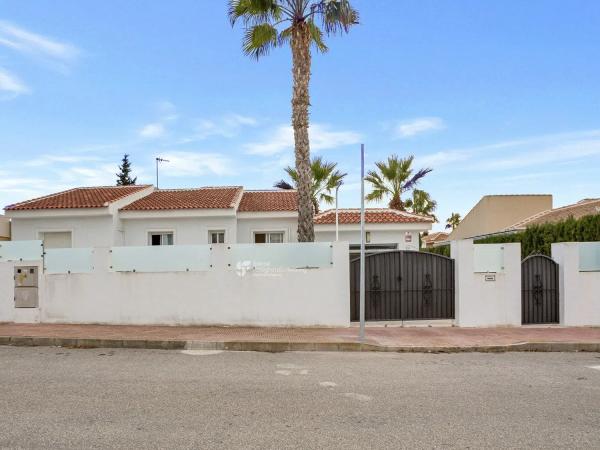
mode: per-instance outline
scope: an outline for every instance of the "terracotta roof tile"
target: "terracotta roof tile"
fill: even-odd
[[[433,242],[444,241],[448,239],[449,233],[445,232],[432,232],[427,235],[422,237],[423,242],[431,243]]]
[[[528,226],[536,224],[553,223],[572,217],[577,219],[589,215],[600,214],[600,199],[586,199],[574,204],[548,210],[541,212],[519,222],[507,228],[506,231],[519,230],[525,229]]]
[[[96,208],[107,207],[109,203],[115,202],[141,190],[148,188],[151,185],[136,185],[134,186],[123,186],[83,187],[77,188],[10,205],[4,209],[8,211],[25,210],[54,209],[87,208]]]
[[[128,211],[169,210],[194,209],[225,209],[234,208],[237,203],[242,192],[242,186],[232,186],[228,187],[206,187],[194,189],[179,189],[157,190],[148,195],[125,206],[121,210]]]
[[[433,218],[414,214],[403,211],[382,208],[378,209],[365,209],[365,223],[424,223],[433,222]],[[340,224],[356,224],[360,223],[360,209],[338,209],[338,219]],[[314,221],[315,224],[335,224],[335,210],[331,209],[323,212],[315,216]]]
[[[262,212],[285,211],[297,211],[297,192],[294,190],[274,190],[270,191],[244,191],[238,210],[239,212]]]

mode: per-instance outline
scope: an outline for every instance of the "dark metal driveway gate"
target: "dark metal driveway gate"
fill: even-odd
[[[373,321],[435,319],[454,319],[454,260],[446,257],[430,253],[414,251],[391,251],[368,255],[365,259],[365,319]],[[359,320],[360,275],[360,258],[351,260],[350,267],[351,320],[355,321]]]
[[[558,265],[555,261],[548,257],[543,255],[533,255],[524,259],[521,266],[522,274],[522,324],[530,324],[559,323],[559,315],[558,311],[559,307],[559,284]]]

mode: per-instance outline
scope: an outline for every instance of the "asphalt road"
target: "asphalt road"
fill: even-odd
[[[138,350],[73,350],[57,348],[30,348],[0,347],[0,448],[340,448],[539,447],[600,448],[600,370],[589,367],[600,366],[600,354],[578,354],[536,353],[425,355],[370,353],[221,353]]]

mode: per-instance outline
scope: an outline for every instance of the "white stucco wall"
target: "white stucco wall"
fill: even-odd
[[[227,266],[226,247],[216,245],[211,252],[212,269],[203,272],[125,273],[109,272],[109,249],[95,249],[94,272],[83,274],[42,275],[40,309],[27,310],[32,322],[37,319],[32,315],[37,311],[40,322],[53,323],[159,324],[174,325],[330,326],[349,326],[349,280],[347,243],[335,243],[333,247],[333,264],[326,268],[306,270],[280,270],[264,273],[250,271],[241,273]],[[12,263],[0,263],[0,321],[14,321],[16,314],[23,314],[23,310],[17,312],[13,306]]]
[[[521,326],[521,266],[520,243],[504,244],[504,272],[495,272],[495,281],[485,281],[485,273],[474,273],[474,245],[472,240],[451,241],[451,257],[455,259],[456,319],[456,324],[461,327]]]
[[[40,233],[47,231],[71,231],[72,235],[72,247],[108,247],[117,244],[113,241],[114,237],[114,229],[112,216],[108,215],[47,217],[42,215],[38,218],[28,218],[12,217],[12,240],[36,240],[41,238]]]
[[[398,231],[390,230],[371,230],[366,227],[366,232],[370,232],[370,241],[366,244],[397,244],[399,250],[418,250],[419,242],[419,232],[407,230]],[[352,245],[360,245],[360,230],[339,230],[339,240],[348,242]],[[315,227],[315,240],[318,242],[328,242],[335,241],[335,230],[323,230],[319,227]],[[407,242],[406,233],[410,234],[410,242]]]
[[[204,245],[209,243],[209,231],[225,230],[225,243],[236,243],[237,228],[235,216],[227,217],[187,217],[165,218],[121,219],[121,225],[123,232],[125,246],[143,246],[148,245],[148,233],[152,231],[172,231],[174,234],[174,241],[175,245]]]
[[[579,272],[579,243],[558,243],[552,245],[552,257],[559,265],[559,319],[561,325],[570,326],[600,326],[600,272]]]
[[[242,215],[238,217],[237,226],[237,233],[238,243],[254,243],[254,232],[264,232],[269,231],[273,232],[284,231],[284,242],[297,242],[297,219],[288,217],[272,217],[266,216],[262,218],[249,218]]]

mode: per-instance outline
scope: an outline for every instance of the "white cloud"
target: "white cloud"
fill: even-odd
[[[190,137],[182,139],[180,143],[186,143],[198,141],[206,139],[212,136],[218,136],[227,138],[231,138],[237,136],[242,128],[246,126],[255,126],[259,123],[256,119],[251,117],[237,114],[230,114],[217,119],[202,119],[198,120]]]
[[[444,121],[440,118],[436,117],[423,117],[397,123],[393,128],[393,130],[395,137],[400,139],[409,138],[420,134],[440,130],[446,128]]]
[[[351,131],[332,131],[329,126],[321,124],[312,124],[309,129],[309,133],[311,150],[316,150],[314,151],[336,148],[341,146],[357,144],[361,139],[361,134]],[[244,147],[248,153],[253,154],[269,156],[281,153],[294,147],[294,137],[292,126],[283,125],[275,129],[269,137],[263,141],[248,144]]]
[[[418,157],[419,164],[433,166],[452,166],[457,165],[461,168],[468,170],[505,170],[572,162],[586,158],[600,156],[600,130],[589,130],[580,132],[558,133],[503,141],[471,148],[453,149],[443,151],[429,155]]]
[[[89,155],[73,154],[71,155],[43,155],[27,161],[20,163],[25,166],[32,167],[37,167],[46,166],[58,163],[73,164],[77,163],[90,162],[96,162],[101,160],[101,158],[97,156]]]
[[[159,156],[169,161],[161,164],[160,172],[164,174],[175,177],[198,176],[210,174],[225,176],[235,174],[232,161],[228,158],[222,156],[221,154],[208,152],[204,153],[200,152],[162,152]]]
[[[151,123],[146,125],[139,130],[139,136],[145,139],[154,139],[159,138],[165,135],[166,131],[164,124],[159,122]]]
[[[11,23],[6,21],[0,21],[0,45],[10,48],[17,51],[35,56],[39,56],[64,63],[70,62],[77,58],[80,52],[76,47],[71,44],[59,41],[49,37],[34,33]]]
[[[19,78],[5,70],[0,68],[0,92],[4,92],[8,94],[8,98],[13,98],[17,96],[22,94],[26,94],[30,92],[30,90]]]

